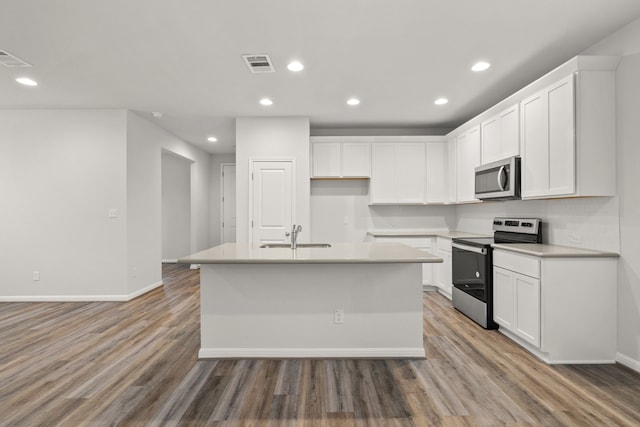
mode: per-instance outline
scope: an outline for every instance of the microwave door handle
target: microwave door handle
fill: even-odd
[[[497,182],[499,187],[501,191],[505,191],[505,187],[503,184],[503,174],[506,172],[505,167],[504,165],[500,167],[500,168],[497,175]]]

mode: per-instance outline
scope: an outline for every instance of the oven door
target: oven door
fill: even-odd
[[[464,292],[484,302],[487,302],[488,294],[488,288],[491,280],[488,276],[490,272],[491,263],[489,251],[485,248],[476,247],[454,242],[452,245],[452,281],[454,286]]]

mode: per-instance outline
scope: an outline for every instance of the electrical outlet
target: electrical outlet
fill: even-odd
[[[342,309],[335,309],[334,312],[334,323],[337,324],[343,324],[344,322],[344,310]]]
[[[34,282],[35,281],[39,281],[40,279],[40,272],[38,271],[34,271],[32,277]]]
[[[346,225],[349,223],[349,217],[347,216],[346,215],[343,219],[343,224]]]
[[[112,208],[108,210],[108,217],[111,218],[117,218],[118,216],[118,209]]]
[[[581,235],[579,234],[570,234],[569,237],[569,243],[572,244],[580,244],[581,242]]]

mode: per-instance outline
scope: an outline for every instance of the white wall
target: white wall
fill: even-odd
[[[4,209],[0,209],[0,260],[0,300],[124,300],[161,284],[161,148],[171,151],[195,161],[191,176],[192,210],[191,224],[192,250],[207,249],[210,240],[209,225],[209,155],[171,135],[138,116],[124,110],[2,110],[0,114],[0,196]],[[34,271],[40,271],[40,281],[32,281]],[[110,209],[117,209],[117,218],[109,218]]]
[[[543,219],[543,242],[551,244],[580,247],[606,251],[619,252],[620,248],[619,231],[618,199],[614,197],[599,197],[595,198],[560,199],[554,200],[503,201],[499,202],[468,205],[461,205],[457,207],[457,230],[490,235],[492,231],[492,218],[498,216],[530,217]],[[581,242],[574,243],[576,238]]]
[[[638,188],[640,181],[640,168],[638,164],[640,157],[640,135],[637,128],[640,115],[640,53],[624,57],[617,71],[618,99],[618,192],[620,199],[620,222],[621,258],[619,262],[618,279],[618,308],[619,312],[618,333],[618,351],[625,357],[634,361],[636,370],[640,370],[640,192]]]
[[[130,294],[135,294],[151,288],[161,282],[161,154],[163,150],[174,153],[192,162],[191,175],[191,251],[195,252],[210,247],[210,159],[209,154],[181,140],[134,113],[129,112],[127,116],[127,133],[128,137],[127,154],[127,182],[129,210],[128,225],[128,289]]]
[[[309,137],[309,118],[286,117],[282,118],[236,118],[236,152],[237,238],[237,242],[248,242],[249,170],[249,159],[295,159],[296,177],[295,175],[296,199],[295,223],[303,225],[303,231],[300,235],[300,241],[308,241],[310,233],[304,233],[310,223],[310,210]]]
[[[126,225],[127,211],[126,188],[126,113],[121,110],[2,110],[0,115],[0,198],[2,205],[0,212],[0,260],[0,300],[74,299],[102,299],[109,296],[126,294]],[[108,209],[118,209],[118,218],[108,218]],[[40,271],[40,281],[32,281],[32,271]]]
[[[640,180],[640,169],[637,164],[640,157],[640,138],[637,127],[640,114],[640,19],[638,19],[588,49],[585,53],[623,56],[616,73],[617,147],[617,184],[619,201],[620,243],[621,257],[618,264],[618,360],[640,371],[640,192],[637,187]]]
[[[190,254],[191,250],[191,168],[192,162],[169,152],[162,152],[161,161],[161,200],[162,208],[161,212],[162,234],[162,259],[167,263]]]
[[[214,246],[221,244],[221,163],[235,163],[236,161],[235,154],[216,154],[211,156],[211,239],[211,245]]]
[[[430,229],[455,229],[455,207],[451,206],[369,206],[369,180],[311,180],[311,241],[318,242],[359,242],[368,240],[367,231],[373,229],[413,228]]]

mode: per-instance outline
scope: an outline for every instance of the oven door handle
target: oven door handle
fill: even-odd
[[[487,254],[487,249],[485,248],[481,248],[465,245],[458,243],[452,242],[452,247],[463,250],[485,255]]]

